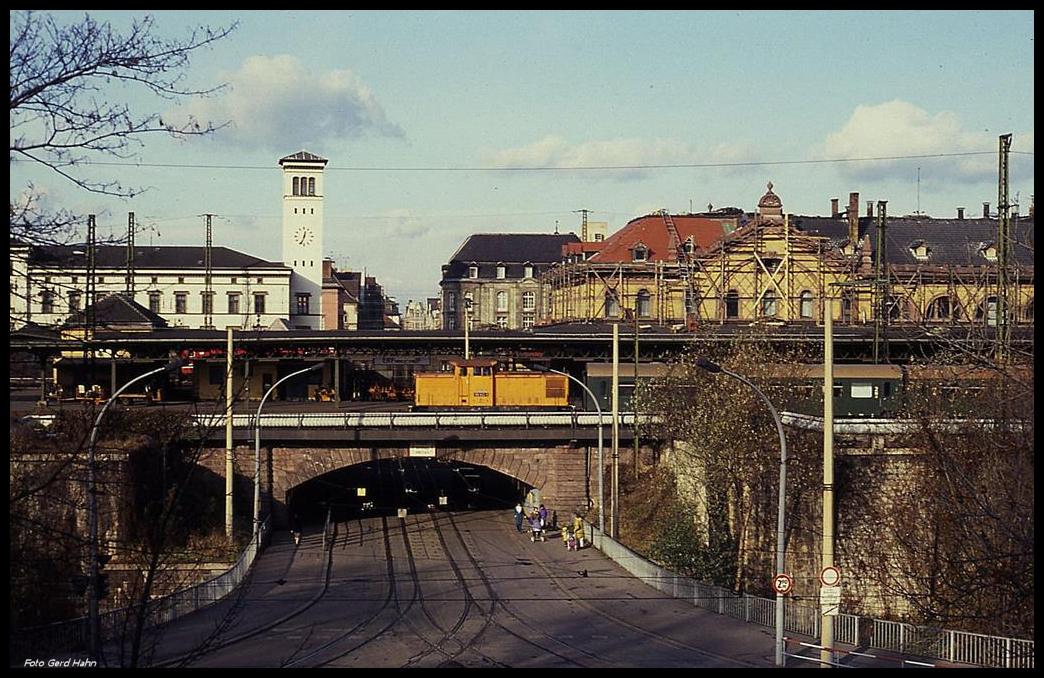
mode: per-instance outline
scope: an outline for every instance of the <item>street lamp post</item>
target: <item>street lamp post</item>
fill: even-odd
[[[88,487],[89,553],[88,620],[88,650],[92,659],[98,660],[100,656],[100,623],[98,590],[99,586],[99,577],[98,560],[99,556],[96,478],[96,445],[97,435],[100,424],[110,405],[125,391],[134,384],[161,373],[177,370],[181,365],[181,360],[176,358],[164,366],[152,370],[129,381],[115,392],[105,403],[93,423],[90,433],[88,445]]]
[[[258,408],[255,420],[255,464],[253,534],[255,542],[259,538],[260,520],[260,490],[261,468],[260,438],[262,409],[270,395],[275,391],[278,386],[294,377],[324,367],[322,362],[309,367],[292,373],[275,382],[263,396]],[[255,549],[259,546],[256,542]]]
[[[746,378],[703,358],[698,358],[696,362],[697,366],[712,373],[721,372],[742,382],[755,391],[768,407],[776,424],[780,445],[780,462],[777,522],[776,574],[784,573],[785,561],[784,526],[787,448],[782,422],[774,406],[765,394],[754,384]],[[783,666],[784,594],[776,592],[775,661],[776,666]]]
[[[598,414],[599,421],[598,430],[598,453],[599,519],[599,528],[604,537],[605,532],[604,509],[604,479],[603,458],[603,414],[598,400],[590,389],[581,381],[570,374],[543,366],[533,364],[529,368],[539,371],[552,372],[567,377],[579,385],[590,396]]]

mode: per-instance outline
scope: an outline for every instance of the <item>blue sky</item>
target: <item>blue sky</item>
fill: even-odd
[[[330,159],[326,182],[326,253],[343,266],[374,274],[400,302],[437,294],[440,268],[471,233],[577,231],[581,207],[614,231],[633,218],[663,207],[677,212],[729,205],[751,211],[771,180],[788,213],[828,214],[831,200],[859,190],[863,203],[887,199],[892,216],[917,211],[952,217],[958,205],[980,215],[983,201],[996,205],[997,136],[1014,133],[1011,188],[1027,212],[1033,189],[1034,113],[1034,15],[1031,11],[907,12],[197,12],[154,12],[158,34],[183,37],[200,22],[215,27],[241,22],[232,35],[191,59],[184,84],[201,89],[229,83],[219,95],[178,106],[125,89],[111,93],[174,120],[187,114],[231,125],[209,138],[180,141],[152,135],[137,152],[138,165],[102,166],[85,171],[150,189],[131,201],[86,194],[56,176],[11,163],[12,201],[31,179],[53,205],[98,214],[101,231],[124,229],[128,210],[154,229],[138,236],[140,242],[170,245],[203,244],[203,212],[216,214],[214,242],[270,259],[280,260],[280,158],[303,148]],[[91,15],[121,27],[142,13],[109,11]],[[911,156],[947,156],[852,162],[835,160]]]

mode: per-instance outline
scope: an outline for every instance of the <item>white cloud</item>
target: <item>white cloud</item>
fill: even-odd
[[[718,172],[731,173],[742,169],[728,166],[752,162],[756,158],[753,141],[743,139],[718,143],[712,146],[696,144],[670,139],[655,139],[633,138],[588,141],[572,145],[561,137],[548,136],[531,143],[501,150],[485,150],[480,152],[481,163],[503,169],[524,168],[585,168],[595,170],[591,175],[623,181],[644,179],[652,175],[652,168],[685,165],[710,165]],[[609,170],[597,168],[621,168]]]
[[[216,124],[231,121],[230,125],[214,134],[214,141],[242,148],[261,148],[282,151],[320,145],[331,139],[348,139],[371,135],[401,138],[406,136],[400,126],[389,120],[383,107],[369,88],[350,70],[334,70],[315,74],[295,55],[280,55],[272,57],[258,56],[247,58],[238,71],[221,73],[218,80],[229,83],[229,87],[210,97],[196,99],[187,106],[168,111],[165,117],[181,122],[189,116]]]
[[[876,105],[859,105],[841,130],[828,134],[824,142],[813,149],[813,157],[820,159],[839,159],[880,157],[948,155],[944,157],[841,163],[837,165],[839,172],[854,178],[871,180],[893,177],[901,166],[905,173],[912,163],[932,171],[937,178],[948,178],[951,182],[963,183],[996,180],[998,136],[990,132],[976,132],[965,129],[953,111],[944,111],[934,115],[908,102],[895,100]],[[1033,136],[1021,135],[1020,148],[1032,151]],[[982,155],[952,156],[956,154],[986,152]]]
[[[697,154],[694,146],[674,140],[632,138],[611,140],[595,140],[572,145],[560,137],[548,136],[537,141],[517,147],[498,150],[486,150],[481,153],[483,162],[497,168],[624,168],[607,173],[611,177],[622,180],[644,178],[648,173],[642,166],[683,164],[696,162]]]

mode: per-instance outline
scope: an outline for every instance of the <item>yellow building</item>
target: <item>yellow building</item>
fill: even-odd
[[[851,193],[847,212],[838,212],[836,199],[830,217],[786,215],[771,183],[753,215],[732,209],[693,215],[656,214],[636,219],[612,236],[598,253],[588,258],[573,257],[554,267],[545,277],[550,291],[548,323],[636,318],[642,321],[692,328],[705,323],[822,323],[825,297],[841,300],[835,307],[835,321],[850,325],[899,324],[996,326],[1000,307],[1008,307],[1009,325],[1033,324],[1033,216],[1011,216],[1012,248],[1006,270],[1004,293],[998,290],[998,225],[995,217],[942,219],[922,215],[880,218],[871,208],[860,218],[858,193]]]

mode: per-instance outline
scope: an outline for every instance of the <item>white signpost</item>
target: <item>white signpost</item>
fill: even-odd
[[[820,591],[820,602],[823,616],[838,616],[841,601],[840,572],[836,567],[828,566],[821,571],[820,580],[822,584]]]

